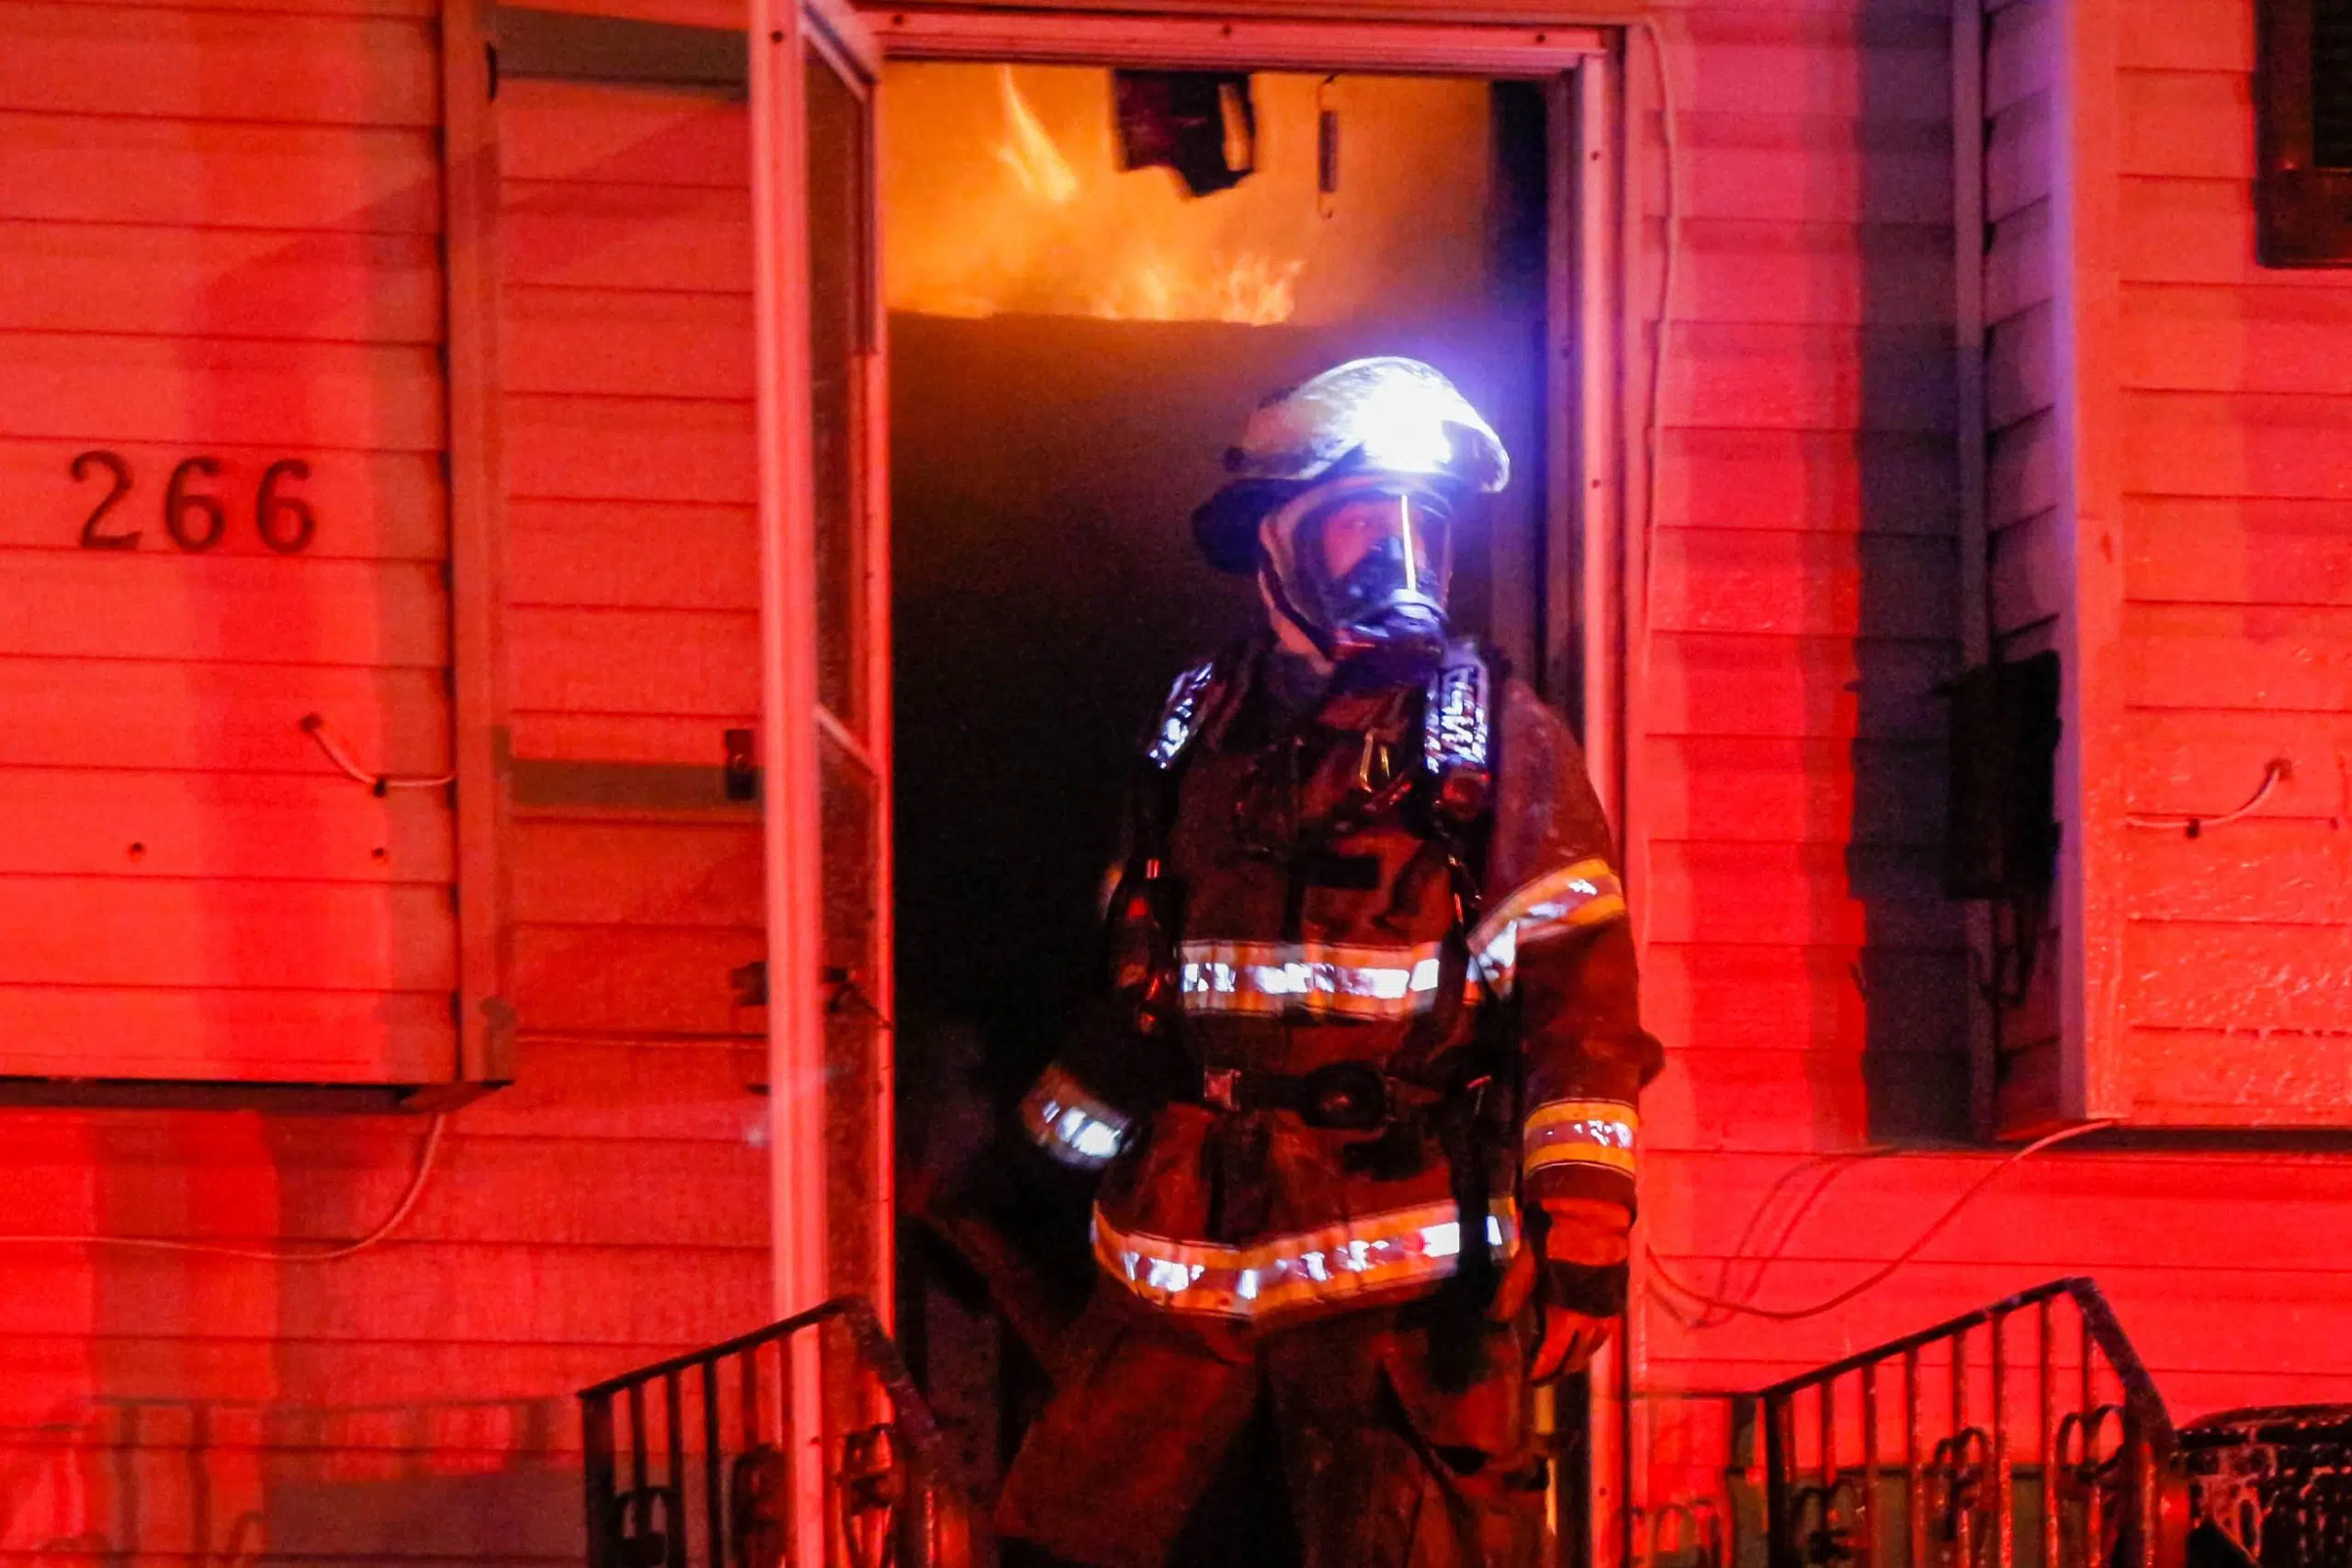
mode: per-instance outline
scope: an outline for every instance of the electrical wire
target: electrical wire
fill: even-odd
[[[1645,17],[1635,24],[1649,44],[1658,93],[1664,177],[1661,268],[1644,416],[1644,491],[1640,532],[1642,552],[1637,630],[1634,650],[1634,679],[1625,703],[1626,733],[1619,753],[1629,774],[1635,746],[1634,717],[1645,713],[1650,683],[1653,635],[1651,615],[1655,586],[1662,449],[1663,397],[1679,255],[1680,165],[1674,94],[1664,34],[1655,19]],[[1637,947],[1647,952],[1652,899],[1645,895],[1638,901]]]
[[[2230,824],[2252,815],[2268,796],[2278,784],[2291,775],[2291,764],[2286,757],[2275,757],[2267,763],[2262,781],[2250,797],[2232,811],[2211,818],[2128,816],[2122,819],[2127,827],[2146,829],[2184,829],[2189,838],[2199,837],[2206,829]]]
[[[395,788],[435,788],[447,786],[455,781],[455,773],[434,776],[409,775],[403,776],[368,773],[356,763],[329,733],[323,716],[316,712],[303,716],[298,726],[311,737],[322,752],[344,773],[355,781],[368,786],[379,796]]]
[[[1891,1145],[1871,1145],[1858,1150],[1821,1152],[1789,1166],[1777,1177],[1756,1205],[1719,1272],[1715,1288],[1718,1297],[1745,1305],[1753,1303],[1772,1266],[1781,1260],[1798,1226],[1840,1177],[1860,1163],[1901,1151]],[[1751,1258],[1747,1249],[1781,1192],[1795,1178],[1818,1170],[1819,1178],[1785,1216],[1768,1247]],[[1731,1321],[1734,1314],[1709,1305],[1695,1318],[1682,1316],[1667,1295],[1658,1298],[1686,1326],[1695,1330],[1717,1327]],[[1744,1262],[1755,1264],[1745,1286],[1735,1294],[1732,1289],[1733,1276]]]
[[[446,1113],[435,1114],[424,1138],[410,1184],[390,1214],[374,1229],[355,1241],[323,1249],[242,1247],[224,1244],[96,1235],[0,1235],[0,1246],[76,1246],[217,1257],[270,1262],[323,1263],[348,1258],[385,1241],[406,1219],[426,1189],[446,1122]]]
[[[1824,1314],[1871,1290],[1911,1261],[1965,1211],[1993,1182],[2028,1158],[2052,1146],[2114,1125],[2113,1119],[2103,1119],[2060,1130],[2025,1145],[1982,1175],[1899,1253],[1860,1280],[1820,1302],[1800,1308],[1766,1308],[1712,1296],[1676,1277],[1653,1247],[1645,1245],[1645,1258],[1651,1276],[1690,1301],[1734,1316],[1747,1316],[1772,1321],[1798,1321]]]
[[[1644,581],[1641,610],[1645,660],[1649,639],[1649,616],[1657,524],[1665,370],[1679,265],[1679,226],[1680,214],[1679,164],[1676,103],[1663,34],[1656,20],[1645,17],[1639,26],[1649,41],[1658,92],[1665,183],[1662,216],[1661,272],[1645,418]]]

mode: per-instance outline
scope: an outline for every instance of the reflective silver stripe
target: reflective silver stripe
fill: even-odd
[[[1187,1013],[1317,1014],[1367,1020],[1398,1020],[1427,1010],[1434,1000],[1440,976],[1439,942],[1405,946],[1201,940],[1184,942],[1180,950],[1182,1001]],[[1485,917],[1469,937],[1471,958],[1465,991],[1470,1001],[1510,993],[1521,945],[1625,916],[1622,882],[1605,861],[1596,858],[1564,866],[1525,883]]]
[[[1098,1169],[1107,1165],[1123,1147],[1130,1119],[1092,1096],[1068,1072],[1057,1065],[1047,1066],[1021,1104],[1021,1119],[1032,1140],[1057,1161],[1083,1169]]]
[[[1199,722],[1201,703],[1215,673],[1214,661],[1207,661],[1183,671],[1173,683],[1146,756],[1158,768],[1167,770],[1189,746]]]
[[[1180,953],[1182,1003],[1187,1012],[1269,1014],[1304,1012],[1376,1020],[1407,1017],[1430,1006],[1439,980],[1438,943],[1393,947],[1329,944],[1203,941],[1183,942]]]
[[[1173,1311],[1261,1322],[1290,1312],[1368,1294],[1424,1288],[1454,1273],[1462,1246],[1461,1228],[1453,1201],[1442,1201],[1359,1217],[1244,1246],[1226,1246],[1119,1230],[1097,1210],[1092,1226],[1096,1257],[1104,1270],[1143,1300]],[[1487,1221],[1487,1243],[1499,1258],[1508,1258],[1518,1247],[1517,1213],[1508,1201],[1498,1200]]]
[[[1473,979],[1482,981],[1491,995],[1507,995],[1514,979],[1520,947],[1565,932],[1626,917],[1622,881],[1605,860],[1593,858],[1558,868],[1523,884],[1482,918],[1470,937]]]

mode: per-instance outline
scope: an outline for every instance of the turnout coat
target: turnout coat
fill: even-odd
[[[1033,1138],[1063,1163],[1104,1172],[1093,1213],[1093,1253],[1112,1286],[1175,1318],[1252,1330],[1428,1294],[1465,1268],[1484,1274],[1523,1245],[1545,1199],[1584,1196],[1633,1208],[1640,1086],[1658,1068],[1658,1046],[1639,1025],[1633,942],[1610,835],[1576,744],[1560,717],[1518,680],[1495,682],[1474,652],[1458,649],[1431,683],[1334,696],[1311,715],[1285,716],[1267,688],[1262,640],[1185,672],[1145,749],[1129,861],[1112,913],[1114,983],[1104,1007],[1028,1095],[1023,1115]]]

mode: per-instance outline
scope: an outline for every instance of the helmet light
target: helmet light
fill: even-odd
[[[1398,475],[1438,475],[1449,472],[1453,460],[1453,442],[1448,425],[1430,398],[1412,395],[1420,389],[1408,383],[1363,410],[1359,423],[1361,462],[1365,468]]]

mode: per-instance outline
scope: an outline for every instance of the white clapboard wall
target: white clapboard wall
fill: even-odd
[[[374,791],[341,772],[301,722],[312,714],[362,772],[439,777],[451,769],[437,35],[430,0],[356,0],[329,8],[27,3],[0,16],[0,1075],[298,1082],[436,1082],[454,1072],[456,955],[452,803],[444,786]]]

